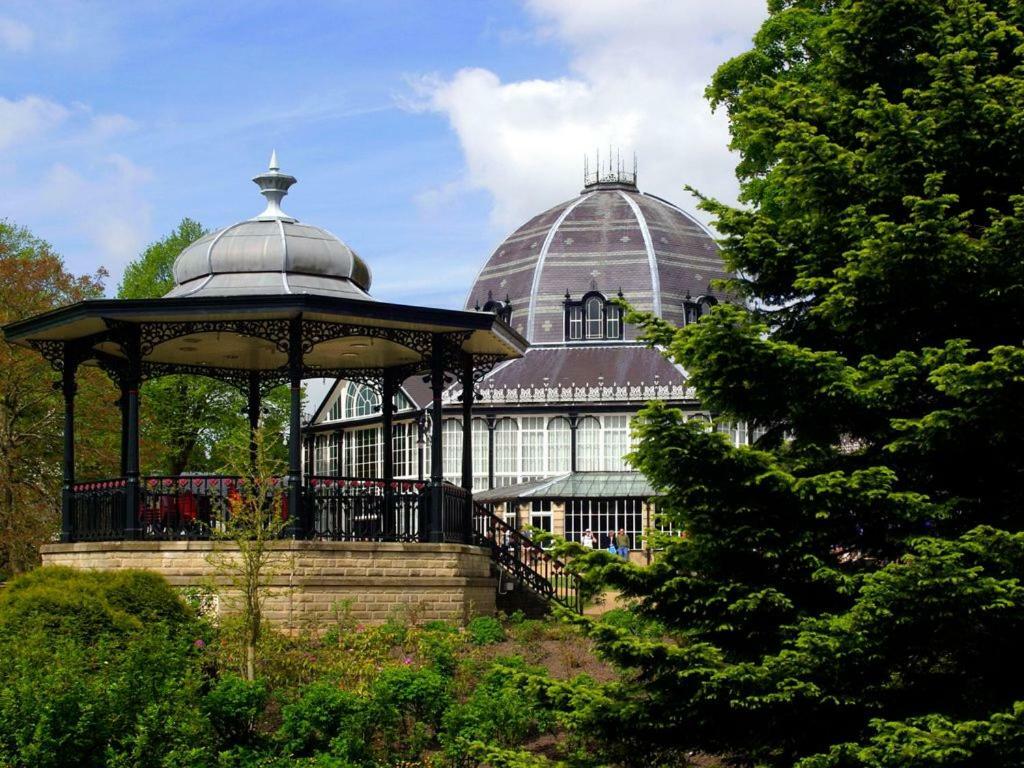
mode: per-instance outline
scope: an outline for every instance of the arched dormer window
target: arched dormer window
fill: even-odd
[[[623,335],[623,325],[620,307],[610,301],[600,292],[592,291],[583,296],[579,301],[573,300],[567,291],[564,303],[565,308],[564,337],[566,341],[621,339]]]
[[[718,300],[714,296],[709,294],[700,296],[693,300],[688,292],[683,302],[683,325],[689,325],[696,322],[702,317],[706,315],[710,312],[712,307],[718,304]]]
[[[512,313],[511,300],[508,294],[504,301],[494,299],[492,291],[488,291],[488,297],[482,308],[482,311],[493,313],[508,324],[511,324]],[[478,305],[476,309],[481,309]]]
[[[381,403],[379,394],[370,388],[356,382],[350,382],[346,393],[345,408],[345,418],[355,418],[374,415],[380,411]]]

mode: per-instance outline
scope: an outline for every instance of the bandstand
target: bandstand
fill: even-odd
[[[298,221],[281,210],[281,202],[296,178],[281,172],[274,155],[268,171],[253,178],[268,202],[261,215],[208,234],[184,250],[174,264],[175,287],[163,298],[142,300],[88,300],[5,326],[7,340],[39,351],[60,375],[65,406],[64,469],[60,542],[44,546],[43,561],[85,567],[143,567],[156,569],[183,587],[208,578],[207,552],[224,544],[209,540],[216,521],[228,511],[227,497],[237,479],[223,476],[147,476],[139,470],[139,390],[143,381],[170,374],[203,375],[224,381],[245,393],[250,428],[258,427],[261,399],[270,388],[286,384],[291,388],[287,475],[281,477],[288,526],[279,547],[294,554],[292,570],[280,578],[288,594],[273,599],[269,617],[293,626],[328,615],[339,601],[346,601],[362,619],[382,619],[398,605],[416,603],[422,616],[460,619],[493,609],[496,567],[504,559],[504,568],[536,570],[536,555],[509,556],[511,532],[472,501],[472,416],[474,384],[498,362],[521,357],[528,343],[494,313],[436,309],[379,302],[370,297],[370,269],[346,244],[325,230]],[[440,425],[443,389],[458,380],[465,395],[461,450],[466,480],[460,487],[442,480],[444,430],[430,430],[431,477],[415,482],[395,480],[391,440],[384,440],[381,478],[320,477],[303,471],[301,449],[301,386],[306,378],[342,377],[374,388],[382,398],[384,434],[390,434],[397,385],[414,375],[423,375],[432,395],[431,416]],[[113,479],[75,477],[76,372],[84,365],[100,366],[121,390],[121,475]],[[543,589],[557,590],[566,578],[551,572]]]

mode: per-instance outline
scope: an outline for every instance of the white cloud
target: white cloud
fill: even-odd
[[[25,53],[32,49],[34,39],[34,34],[31,28],[22,22],[6,17],[0,17],[0,49],[5,49],[17,53]]]
[[[0,96],[0,150],[9,148],[23,141],[37,138],[64,122],[70,114],[69,109],[52,101],[36,96],[30,95],[18,100],[10,100]]]
[[[34,215],[65,222],[73,231],[86,237],[96,248],[96,262],[107,268],[112,276],[118,276],[129,261],[136,256],[147,241],[150,229],[151,209],[142,196],[142,188],[151,178],[149,171],[121,155],[111,154],[77,169],[61,162],[53,164],[39,183],[25,191],[22,206],[32,211]]]
[[[143,190],[150,178],[150,171],[111,149],[112,140],[136,126],[130,118],[116,113],[96,113],[89,105],[77,102],[65,105],[33,94],[13,101],[0,96],[0,147],[8,160],[7,185],[19,193],[6,197],[4,214],[49,238],[80,240],[88,250],[91,263],[104,265],[116,280],[124,266],[140,251],[149,238],[151,211]]]
[[[587,0],[529,0],[528,7],[538,22],[537,37],[566,45],[571,53],[571,78],[504,82],[492,71],[475,68],[462,69],[449,79],[423,78],[415,84],[425,107],[446,115],[460,141],[466,162],[466,186],[486,190],[494,197],[493,223],[508,230],[545,207],[573,195],[581,186],[583,157],[599,148],[604,157],[609,145],[638,156],[641,188],[693,207],[681,188],[687,183],[708,194],[730,200],[735,197],[734,157],[727,151],[728,131],[724,114],[712,114],[702,93],[717,65],[745,49],[765,14],[764,0]]]

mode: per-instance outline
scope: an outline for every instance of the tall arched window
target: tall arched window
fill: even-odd
[[[603,468],[608,471],[626,471],[627,465],[624,457],[629,451],[629,417],[625,415],[610,415],[604,417],[604,455]]]
[[[445,418],[443,422],[442,442],[443,460],[442,472],[444,478],[455,484],[461,484],[462,433],[462,421],[454,418]]]
[[[350,382],[346,393],[345,418],[355,418],[373,415],[381,410],[381,403],[380,396],[372,389],[356,382]]]
[[[546,430],[547,434],[547,472],[552,474],[569,472],[571,468],[571,430],[569,421],[564,417],[554,417],[548,421]]]
[[[499,487],[510,485],[517,482],[519,473],[519,428],[517,423],[514,419],[506,417],[498,420],[495,427],[495,484]]]
[[[522,460],[521,472],[524,480],[543,477],[545,470],[545,418],[541,416],[525,416],[521,418],[521,431],[520,436]]]
[[[490,471],[489,458],[489,430],[486,420],[482,418],[474,418],[471,425],[472,435],[472,456],[473,486],[474,490],[486,490],[489,485],[489,475]]]
[[[586,300],[585,306],[586,328],[586,339],[598,339],[604,337],[603,319],[604,303],[603,299],[598,296],[593,296]]]
[[[602,470],[601,451],[601,424],[597,418],[588,416],[580,419],[577,426],[577,470],[582,471],[598,471]]]

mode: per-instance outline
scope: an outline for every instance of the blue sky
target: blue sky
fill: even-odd
[[[381,299],[444,306],[460,305],[477,270],[503,235],[531,215],[579,191],[583,153],[611,143],[639,154],[642,188],[689,205],[681,189],[686,182],[728,199],[735,192],[725,119],[710,114],[700,94],[716,64],[744,49],[764,13],[762,0],[600,0],[300,2],[14,2],[0,2],[0,170],[5,180],[0,212],[52,243],[76,273],[108,267],[112,292],[127,261],[187,215],[214,229],[257,214],[263,206],[251,178],[265,167],[271,148],[277,148],[282,168],[300,179],[283,207],[295,217],[330,229],[360,253],[374,269],[374,295]]]

